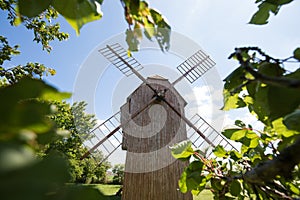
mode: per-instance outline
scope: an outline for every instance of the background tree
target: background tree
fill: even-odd
[[[70,166],[71,182],[82,183],[102,182],[105,180],[106,172],[110,165],[108,162],[104,162],[100,167],[97,163],[104,157],[100,152],[96,157],[88,157],[87,159],[81,160],[82,155],[89,150],[83,145],[82,141],[87,138],[85,137],[90,137],[89,133],[96,124],[96,120],[94,115],[88,114],[85,113],[85,107],[88,105],[84,102],[75,102],[72,106],[65,102],[51,102],[56,106],[57,112],[49,118],[55,121],[58,128],[62,131],[69,131],[69,137],[62,140],[58,140],[50,143],[45,151],[46,154],[54,150],[61,153],[69,160]]]
[[[112,169],[113,175],[114,173],[113,179],[113,183],[116,184],[121,184],[123,183],[124,173],[124,164],[116,164]]]

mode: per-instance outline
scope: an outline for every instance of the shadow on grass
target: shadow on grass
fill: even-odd
[[[120,188],[122,186],[118,185],[99,184],[80,184],[76,186],[79,187],[81,187],[93,189],[99,192],[98,200],[121,200],[121,196],[119,196],[115,195]],[[213,199],[213,195],[212,195],[211,191],[207,190],[203,190],[199,196],[194,196],[193,199],[196,200],[209,200]],[[101,197],[102,194],[103,195],[102,198]],[[88,200],[87,198],[84,199]],[[100,194],[101,192],[101,195]]]

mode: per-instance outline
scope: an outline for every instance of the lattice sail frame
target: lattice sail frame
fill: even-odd
[[[98,142],[103,140],[106,136],[110,134],[113,130],[118,129],[114,134],[109,137],[102,143],[96,148],[90,151],[90,153],[96,160],[97,158],[96,154],[100,153],[100,154],[104,155],[102,159],[98,161],[100,166],[104,161],[105,161],[109,158],[108,157],[118,150],[121,150],[122,138],[122,130],[117,128],[120,126],[120,112],[118,112],[108,119],[99,125],[96,126],[89,134],[88,140],[84,140],[84,145],[89,148],[89,150],[93,147],[98,144]]]
[[[214,146],[220,145],[224,147],[226,151],[234,150],[232,149],[237,150],[232,143],[220,133],[199,115],[195,114],[190,120],[198,130],[200,130],[207,138],[210,141],[214,144]],[[212,151],[214,147],[201,137],[197,134],[197,132],[190,127],[187,130],[187,136],[192,143],[195,148],[201,150],[199,151],[203,152],[205,157],[208,158],[213,156]]]
[[[191,83],[195,82],[198,78],[199,78],[206,72],[214,66],[217,64],[206,54],[201,50],[199,50],[194,54],[178,66],[177,68],[182,75],[183,76]]]
[[[131,68],[128,66],[130,66],[137,71],[138,71],[144,68],[143,67],[134,57],[130,57],[129,58],[128,53],[120,44],[116,43],[117,44],[108,45],[105,47],[99,50],[100,53],[114,65],[125,75],[128,77],[129,76],[133,74],[133,72]]]
[[[122,151],[121,147],[122,143],[122,129],[117,127],[120,127],[120,111],[107,120],[96,127],[90,133],[89,139],[85,140],[84,143],[86,147],[94,146],[100,141],[104,139],[112,130],[118,129],[116,132],[108,138],[90,153],[96,160],[97,158],[96,154],[100,153],[103,154],[103,158],[101,160],[97,160],[100,165],[105,161],[113,154],[117,151]],[[213,157],[212,151],[214,146],[221,145],[228,151],[235,149],[234,145],[229,141],[221,134],[217,131],[208,123],[201,117],[196,113],[190,120],[193,124],[196,127],[215,145],[213,146],[210,144],[200,136],[197,132],[187,125],[187,137],[192,143],[194,147],[204,153],[203,157],[204,156],[207,158]]]

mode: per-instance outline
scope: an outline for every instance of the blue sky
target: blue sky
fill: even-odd
[[[200,45],[217,63],[216,68],[222,79],[228,75],[237,65],[237,62],[226,59],[236,46],[259,46],[271,55],[275,57],[284,58],[290,56],[292,52],[300,43],[300,29],[298,23],[300,16],[298,10],[300,2],[296,1],[283,7],[277,16],[271,15],[269,24],[262,26],[256,26],[247,24],[257,7],[252,0],[243,1],[235,0],[228,1],[214,0],[188,0],[184,2],[177,0],[150,0],[150,6],[156,8],[161,11],[168,20],[173,30],[188,37]],[[17,27],[11,27],[5,19],[5,15],[1,12],[1,34],[7,36],[11,44],[20,44],[21,55],[13,58],[7,65],[12,66],[20,64],[24,64],[29,61],[38,62],[42,63],[49,67],[53,67],[58,73],[52,77],[47,77],[47,81],[64,91],[73,91],[74,84],[80,67],[92,50],[100,44],[112,37],[125,31],[127,26],[123,16],[123,9],[118,1],[104,1],[102,8],[104,15],[101,20],[87,24],[81,30],[80,36],[76,36],[75,32],[67,23],[63,18],[58,18],[63,31],[70,33],[70,40],[63,42],[52,42],[53,51],[50,54],[41,50],[41,45],[32,42],[33,33],[21,26]],[[139,60],[143,64],[144,60]],[[135,56],[139,57],[138,52]]]
[[[283,7],[277,16],[271,15],[269,24],[262,26],[249,25],[248,22],[257,9],[254,0],[233,0],[229,1],[219,0],[188,0],[184,1],[176,0],[149,0],[150,6],[158,9],[168,19],[173,31],[188,37],[203,48],[214,60],[217,64],[214,70],[218,71],[222,79],[226,77],[237,65],[236,61],[227,60],[228,55],[233,52],[234,48],[240,46],[259,46],[266,52],[275,57],[284,58],[289,57],[295,48],[300,46],[300,28],[299,24],[300,14],[299,10],[300,2],[296,1]],[[82,64],[91,53],[99,44],[103,44],[106,40],[125,31],[127,26],[123,16],[123,9],[119,1],[104,0],[102,7],[104,15],[101,20],[87,24],[81,30],[81,34],[77,37],[75,32],[62,17],[58,19],[61,25],[63,31],[70,33],[70,40],[63,42],[54,42],[50,45],[54,48],[50,54],[41,50],[41,45],[32,42],[33,37],[33,33],[27,30],[21,26],[17,27],[11,27],[5,18],[5,14],[0,12],[1,34],[9,39],[11,45],[20,44],[21,55],[13,58],[11,62],[7,63],[8,68],[20,64],[24,64],[29,61],[42,63],[57,70],[56,76],[46,78],[46,80],[63,91],[73,91],[77,75]],[[115,111],[111,106],[115,100],[110,96],[115,96],[102,82],[98,88],[103,88],[96,97],[96,101],[97,115],[101,121]],[[208,96],[220,91],[211,91],[205,85],[205,81],[200,80],[194,86],[194,97],[190,100],[191,104],[198,98],[196,105],[198,106],[197,110],[205,114],[213,102]],[[114,80],[119,81],[122,77],[122,73],[112,70],[107,72],[107,81],[112,81],[108,84],[113,84]],[[180,58],[170,59],[168,53],[164,54],[160,52],[155,52],[161,60],[168,60],[172,65],[177,62],[180,64]],[[231,112],[234,114],[225,114],[228,122],[232,122],[237,117],[244,119],[249,119],[249,115],[242,114]],[[137,57],[142,64],[149,62],[146,58],[137,53],[132,55]],[[125,101],[126,93],[120,100],[119,104]],[[129,85],[133,88],[137,86]],[[189,98],[188,93],[185,97]]]

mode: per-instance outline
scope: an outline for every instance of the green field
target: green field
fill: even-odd
[[[119,200],[122,198],[115,196],[115,193],[119,190],[120,186],[118,185],[108,185],[100,184],[96,184],[94,185],[89,185],[90,187],[94,187],[98,189],[100,191],[105,195],[109,197],[109,199],[114,200]],[[214,198],[209,190],[205,190],[198,196],[194,196],[194,200],[210,200]]]

